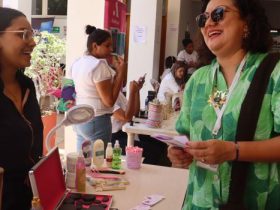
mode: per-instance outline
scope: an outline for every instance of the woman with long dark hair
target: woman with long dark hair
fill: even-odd
[[[42,154],[43,132],[43,127],[40,110],[36,97],[35,88],[32,81],[22,73],[24,68],[30,66],[31,54],[36,44],[33,38],[33,31],[29,22],[24,14],[17,10],[0,7],[0,100],[0,166],[4,168],[4,172],[2,210],[17,210],[15,209],[28,210],[31,208],[32,193],[28,176],[28,172],[31,168],[39,159]]]

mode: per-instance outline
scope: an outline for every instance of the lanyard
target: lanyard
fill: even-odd
[[[221,109],[220,109],[217,107],[213,106],[215,110],[217,116],[217,120],[216,121],[213,129],[212,130],[212,135],[215,137],[218,133],[221,127],[221,120],[227,105],[233,91],[233,90],[237,84],[240,78],[241,73],[243,69],[247,59],[247,55],[246,55],[241,62],[234,77],[232,84],[230,85],[226,100]],[[216,73],[217,75],[218,67],[218,62],[215,66],[215,70],[214,75],[214,77]]]

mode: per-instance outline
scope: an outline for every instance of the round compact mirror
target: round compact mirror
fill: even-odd
[[[94,118],[94,110],[92,106],[81,104],[82,105],[77,105],[75,106],[70,108],[65,114],[65,116],[63,120],[53,128],[51,129],[47,135],[45,144],[48,151],[51,149],[50,142],[51,137],[55,134],[56,130],[62,126],[62,125],[67,126],[74,124],[86,123]]]
[[[67,125],[83,123],[90,121],[94,116],[94,112],[93,107],[92,107],[88,105],[78,105],[73,107],[66,112],[66,115],[64,125],[67,126]]]

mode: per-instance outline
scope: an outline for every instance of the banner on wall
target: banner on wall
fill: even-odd
[[[124,55],[125,48],[126,18],[126,5],[118,0],[105,0],[104,27],[106,30],[110,31],[112,35],[113,45],[113,52],[118,54],[119,55]]]

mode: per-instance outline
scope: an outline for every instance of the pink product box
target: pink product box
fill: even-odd
[[[112,195],[101,195],[89,194],[74,192],[66,188],[65,180],[62,169],[58,148],[56,147],[48,153],[46,157],[39,161],[29,172],[29,176],[33,193],[33,195],[40,198],[41,205],[44,210],[60,210],[89,209],[87,210],[100,209],[109,210],[111,206],[112,202]]]
[[[162,105],[160,104],[155,104],[151,102],[149,104],[149,110],[148,108],[149,112],[151,111],[160,113],[162,110]]]
[[[155,112],[148,112],[148,119],[155,121],[162,121],[162,113],[160,112],[161,113]]]
[[[132,169],[139,169],[141,166],[142,161],[142,157],[143,149],[138,147],[126,147],[126,156],[127,168]]]
[[[160,128],[161,126],[161,121],[154,121],[149,119],[148,118],[145,122],[146,125],[151,128]]]

